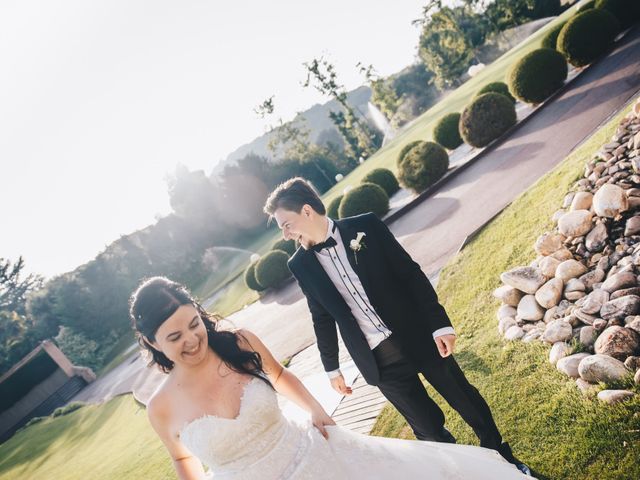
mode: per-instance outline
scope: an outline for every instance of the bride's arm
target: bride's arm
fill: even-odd
[[[152,398],[147,408],[148,417],[152,426],[164,444],[167,449],[178,477],[181,480],[204,480],[207,478],[201,463],[170,431],[168,427],[168,413],[160,401]]]
[[[327,439],[329,437],[324,425],[335,425],[335,423],[316,399],[311,394],[297,377],[293,373],[286,369],[276,360],[268,349],[256,335],[249,331],[243,329],[238,331],[241,338],[241,343],[247,343],[242,347],[250,349],[256,352],[260,355],[264,372],[268,375],[269,379],[276,390],[283,395],[311,414],[311,418],[313,423]]]

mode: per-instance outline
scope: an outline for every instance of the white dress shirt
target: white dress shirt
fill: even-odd
[[[392,334],[376,312],[369,300],[359,278],[349,263],[346,250],[342,241],[340,233],[333,220],[327,217],[328,225],[325,240],[333,236],[337,245],[329,248],[325,248],[318,252],[314,252],[319,262],[340,294],[346,302],[355,318],[358,325],[362,331],[369,346],[372,350]],[[452,327],[444,327],[433,332],[434,339],[439,336],[455,333]],[[342,374],[339,369],[327,373],[331,379]]]

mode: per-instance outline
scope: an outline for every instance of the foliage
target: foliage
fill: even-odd
[[[296,242],[293,240],[286,240],[282,238],[277,241],[272,247],[271,250],[280,250],[286,252],[290,256],[294,254],[297,248]]]
[[[572,17],[566,24],[559,34],[557,41],[557,48],[573,66],[581,67],[589,64],[605,52],[609,47],[620,28],[619,23],[613,14],[606,10],[600,9],[589,9]]]
[[[514,64],[508,75],[509,90],[516,97],[525,103],[537,104],[543,101],[563,85],[568,73],[567,63],[561,53],[554,50],[544,48],[535,50],[526,55]]]
[[[512,126],[516,123],[516,114],[514,104],[503,95],[496,93],[486,93],[476,98],[466,107],[462,113],[460,121],[460,132],[462,137],[467,144],[476,147],[484,147],[503,134]]]
[[[555,50],[556,48],[558,35],[566,23],[567,22],[563,22],[556,25],[547,32],[541,41],[541,48],[546,48]]]
[[[326,208],[327,216],[334,219],[339,219],[339,210],[340,204],[343,198],[343,195],[338,195],[331,200]]]
[[[397,192],[400,188],[398,181],[391,170],[384,168],[378,168],[371,171],[363,177],[361,183],[372,183],[381,187],[386,193],[390,197]]]
[[[254,291],[263,291],[265,288],[257,280],[255,274],[255,270],[257,262],[252,262],[246,269],[244,275],[244,281],[246,286],[250,289]]]
[[[371,183],[362,183],[346,193],[340,205],[339,212],[339,218],[344,218],[362,214],[368,212],[372,212],[382,219],[389,209],[389,198],[383,188],[378,185]]]
[[[53,418],[61,416],[66,415],[83,407],[86,406],[86,403],[81,401],[74,401],[76,402],[71,402],[64,406],[55,409],[51,415]]]
[[[255,276],[258,284],[266,288],[275,288],[279,286],[286,280],[292,276],[287,264],[289,256],[285,252],[278,250],[273,250],[266,254],[256,263],[255,270]]]
[[[413,149],[415,147],[423,143],[421,140],[417,140],[410,142],[403,146],[398,155],[396,161],[397,166],[400,167],[407,153]]]
[[[490,82],[482,87],[475,95],[476,98],[482,94],[492,92],[501,94],[505,96],[515,104],[516,100],[509,91],[509,88],[507,84],[503,82]]]
[[[103,347],[96,341],[89,338],[84,334],[75,332],[72,328],[63,326],[56,337],[53,340],[74,365],[89,367],[96,372],[103,364],[105,351],[118,339],[115,335],[111,335],[109,340],[105,341]]]
[[[454,150],[463,143],[462,139],[459,132],[459,127],[460,113],[452,112],[442,117],[436,124],[433,131],[433,137],[435,141],[442,146],[450,150]]]
[[[421,193],[438,180],[447,172],[449,165],[449,161],[448,154],[442,146],[433,142],[421,142],[409,151],[405,156],[399,167],[399,179],[402,185],[413,190],[417,193]]]
[[[9,260],[0,257],[0,310],[14,311],[20,314],[24,314],[26,304],[27,294],[40,288],[43,283],[42,277],[34,273],[24,275],[25,260],[21,256],[14,264]]]

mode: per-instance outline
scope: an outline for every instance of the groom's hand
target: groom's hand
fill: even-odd
[[[454,348],[456,339],[456,335],[449,334],[439,336],[434,339],[437,347],[440,354],[443,358],[447,357],[454,353]]]
[[[343,395],[350,395],[352,392],[352,388],[346,385],[343,375],[340,375],[330,379],[331,385],[337,392]]]

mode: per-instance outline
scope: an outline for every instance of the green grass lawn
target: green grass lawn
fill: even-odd
[[[564,21],[575,13],[574,6],[533,34],[526,40],[503,55],[461,86],[449,94],[419,117],[405,130],[323,195],[323,199],[326,205],[334,198],[342,193],[345,187],[358,185],[364,176],[376,168],[387,168],[397,173],[396,162],[397,156],[404,145],[415,140],[431,140],[433,127],[441,117],[452,112],[461,112],[477,91],[485,84],[496,81],[503,81],[511,65],[527,53],[540,47],[540,42],[545,33],[559,23]],[[247,290],[236,297],[221,299],[210,308],[226,315],[241,309],[249,300],[254,301],[259,298],[257,294],[250,296],[245,293],[250,292],[244,284],[242,277],[237,277],[231,281],[235,284],[231,290],[236,295],[242,290]],[[261,254],[265,254],[280,236],[279,232],[269,231],[256,239],[248,249]],[[217,288],[220,284],[215,278],[217,272],[212,272],[212,277],[203,283],[209,287],[200,286],[196,291],[200,298],[206,298],[214,293],[213,284]]]
[[[0,446],[0,480],[31,480],[49,479],[62,480],[105,480],[176,479],[175,474],[166,450],[148,423],[146,411],[136,403],[131,395],[119,396],[102,405],[90,405],[60,417],[46,419],[21,431]]]
[[[557,479],[640,479],[640,396],[622,405],[610,406],[583,397],[572,380],[561,374],[548,361],[548,347],[539,344],[509,343],[501,339],[497,331],[496,313],[499,303],[490,293],[500,285],[499,274],[513,267],[528,264],[536,257],[533,246],[537,236],[554,227],[550,219],[575,181],[581,177],[585,164],[603,143],[608,142],[622,116],[619,114],[560,164],[519,197],[493,221],[442,270],[438,287],[439,297],[453,322],[459,337],[456,357],[472,383],[479,389],[490,405],[502,434],[512,445],[516,454],[539,472],[540,478]],[[377,435],[408,438],[413,437],[405,422],[391,406],[386,405],[372,432]],[[445,411],[448,427],[461,443],[478,443],[471,430],[432,388],[427,388]]]

